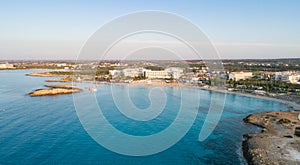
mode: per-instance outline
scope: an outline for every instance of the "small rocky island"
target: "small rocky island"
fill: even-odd
[[[64,77],[58,80],[44,80],[47,82],[72,82],[73,80],[69,75],[68,77]]]
[[[255,164],[253,165],[264,164],[300,164],[300,127],[299,112],[260,112],[262,113],[254,114],[250,115],[244,119],[244,122],[255,125],[262,128],[262,133],[248,134],[244,135],[243,150],[244,156],[247,160],[249,164]]]
[[[44,86],[48,88],[46,89],[38,89],[33,92],[29,93],[28,95],[32,97],[37,96],[49,96],[53,95],[68,94],[75,93],[83,91],[82,89],[73,87],[71,84],[66,84],[64,85],[46,85]]]
[[[36,72],[28,74],[26,74],[26,76],[30,76],[41,77],[62,77],[69,76],[73,75],[73,72],[67,71],[54,71],[50,72]]]

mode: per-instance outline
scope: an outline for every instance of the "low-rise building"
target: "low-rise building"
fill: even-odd
[[[267,92],[263,90],[254,90],[253,92],[256,94],[261,95],[265,95]]]
[[[132,77],[141,76],[143,72],[143,68],[125,68],[127,69],[123,69],[122,71],[125,77]]]
[[[164,70],[165,71],[156,71],[148,70],[144,70],[143,72],[143,76],[147,78],[152,79],[158,78],[159,79],[170,78],[169,74],[168,72]]]
[[[289,80],[289,76],[293,75],[297,72],[293,71],[285,71],[281,72],[276,72],[275,75],[275,80],[278,81],[284,81],[288,82]]]
[[[248,79],[252,77],[253,76],[252,72],[231,72],[229,75],[228,79],[230,80],[231,79],[236,81]]]
[[[111,75],[113,77],[121,76],[130,77],[132,78],[133,77],[141,76],[143,73],[143,68],[125,68],[127,69],[119,70],[109,70],[109,75]]]
[[[183,69],[178,67],[169,67],[171,68],[166,68],[165,71],[168,72],[168,73],[170,77],[175,79],[179,79],[181,75],[182,77],[183,73]]]
[[[68,65],[65,63],[57,63],[56,66],[59,67],[66,67]]]
[[[300,84],[300,75],[292,75],[288,77],[289,82],[293,84]]]
[[[111,77],[113,78],[121,75],[122,73],[122,71],[120,70],[109,70],[109,75],[113,76]]]
[[[0,64],[0,69],[14,69],[15,68],[13,64],[10,64],[7,62],[3,64]]]

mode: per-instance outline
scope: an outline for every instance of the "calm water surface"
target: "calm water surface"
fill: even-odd
[[[40,77],[29,77],[24,74],[34,72],[28,70],[17,70],[13,71],[0,71],[0,159],[0,164],[34,164],[38,163],[53,164],[61,163],[68,164],[183,164],[244,164],[241,154],[241,149],[242,135],[251,132],[258,131],[257,128],[243,123],[242,119],[249,114],[264,111],[283,111],[289,109],[288,105],[272,101],[230,94],[227,95],[225,108],[221,120],[212,134],[209,138],[202,142],[197,141],[199,134],[209,107],[211,92],[194,89],[189,90],[198,90],[201,95],[200,105],[198,115],[194,124],[188,133],[177,144],[165,151],[154,155],[143,157],[134,157],[119,155],[108,150],[99,145],[89,136],[82,126],[76,114],[72,95],[67,95],[40,97],[28,97],[26,94],[38,88],[42,88],[46,84],[45,80],[50,78]],[[166,108],[171,110],[164,112],[151,123],[147,122],[143,123],[134,122],[119,113],[117,108],[113,103],[112,96],[110,90],[110,85],[102,85],[96,93],[96,99],[102,102],[103,112],[116,128],[130,134],[143,136],[158,132],[162,130],[171,124],[177,111],[173,103],[178,103],[178,98],[174,97],[168,97]],[[149,106],[150,102],[147,96],[150,87],[130,87],[130,96],[137,107],[146,108]],[[168,94],[176,93],[178,89],[172,88],[165,88]],[[76,94],[83,98],[89,93],[86,89],[84,92]]]

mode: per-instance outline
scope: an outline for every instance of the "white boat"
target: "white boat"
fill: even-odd
[[[91,92],[96,92],[97,90],[97,88],[94,88],[90,87],[89,90]]]
[[[300,120],[300,111],[298,115],[298,120]]]

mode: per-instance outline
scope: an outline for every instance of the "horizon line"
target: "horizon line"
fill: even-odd
[[[214,59],[194,59],[178,60],[166,59],[160,60],[150,59],[132,60],[128,60],[110,59],[106,59],[100,60],[100,61],[129,61],[127,62],[140,61],[206,61],[225,60],[225,61],[230,60],[232,61],[255,60],[261,61],[266,60],[300,60],[300,57],[292,57],[290,58],[246,58],[240,59],[232,58]],[[61,61],[59,62],[66,61],[99,61],[99,60],[95,59],[85,59],[81,60],[65,59],[0,59],[0,62],[7,62],[24,61],[22,62],[31,61],[41,61],[39,62],[46,61]]]

